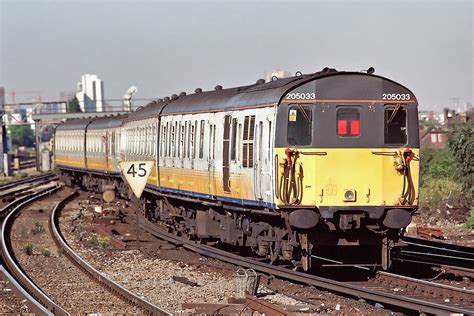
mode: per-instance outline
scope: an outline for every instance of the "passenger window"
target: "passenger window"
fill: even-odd
[[[196,151],[197,145],[196,147],[197,132],[198,126],[197,119],[194,123],[193,130],[193,136],[192,153],[192,158],[195,159],[196,157]]]
[[[242,144],[242,166],[245,168],[253,168],[253,150],[254,152],[253,143],[254,138],[255,120],[255,115],[251,116],[245,116],[244,121],[243,133]]]
[[[199,150],[199,158],[202,159],[203,159],[203,155],[204,151],[203,147],[204,143],[205,125],[205,121],[203,120],[201,120],[200,129]]]
[[[164,151],[166,148],[166,143],[167,131],[167,127],[168,126],[164,125],[162,127],[162,131],[161,148],[160,153],[161,157],[164,157],[165,155]]]
[[[395,145],[397,144],[402,145],[407,143],[406,109],[402,105],[398,104],[393,106],[386,107],[385,112],[385,123],[384,140],[386,144],[391,144]]]
[[[237,134],[237,119],[235,118],[233,118],[232,123],[232,127],[231,146],[231,160],[234,161],[236,160],[236,152]]]
[[[288,119],[287,140],[290,145],[310,145],[312,141],[312,112],[311,107],[298,104],[289,106]]]
[[[184,143],[185,129],[185,125],[182,123],[180,123],[180,133],[179,137],[180,137],[179,143],[178,154],[178,158],[184,158]]]
[[[360,135],[360,114],[358,109],[341,109],[337,111],[337,134],[342,137],[351,137]]]
[[[186,121],[185,132],[185,140],[186,138],[185,145],[185,158],[190,158],[190,150],[191,136],[190,138],[191,130],[191,122]]]
[[[170,145],[170,157],[174,157],[175,147],[175,124],[171,123],[172,124],[171,128]]]

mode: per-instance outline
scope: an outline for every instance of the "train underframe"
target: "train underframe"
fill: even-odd
[[[248,250],[274,264],[283,264],[306,271],[329,267],[359,266],[371,269],[388,269],[391,264],[390,252],[392,248],[398,246],[400,229],[389,229],[383,226],[380,219],[370,219],[360,213],[352,213],[337,214],[332,218],[319,220],[316,226],[310,229],[296,229],[289,224],[289,215],[294,209],[276,211],[261,209],[250,209],[208,201],[202,201],[186,197],[181,197],[149,191],[144,192],[140,200],[132,196],[128,186],[119,178],[105,177],[77,172],[62,172],[59,177],[69,186],[77,186],[92,192],[102,192],[105,196],[112,193],[134,201],[140,209],[141,216],[149,221],[166,227],[169,232],[193,240],[212,243],[219,242]],[[348,222],[347,218],[354,219]]]

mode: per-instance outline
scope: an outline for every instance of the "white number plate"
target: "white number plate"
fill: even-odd
[[[387,93],[383,93],[382,96],[382,100],[410,100],[411,97],[410,94],[403,94]]]
[[[312,100],[316,99],[316,97],[315,93],[287,93],[286,98],[286,99],[295,100]]]

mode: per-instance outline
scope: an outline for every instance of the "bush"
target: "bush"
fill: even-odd
[[[99,246],[103,248],[107,248],[110,244],[110,238],[106,236],[101,236],[97,234],[92,234],[88,239],[89,243],[95,246]]]
[[[474,123],[467,124],[460,124],[452,131],[448,143],[448,145],[457,163],[459,170],[458,174],[459,180],[463,185],[466,197],[472,201],[474,197]]]
[[[429,177],[424,180],[423,184],[420,188],[420,203],[422,207],[437,208],[453,202],[457,203],[461,200],[463,200],[463,190],[462,185],[455,181],[450,179],[444,178],[433,178]]]
[[[50,252],[49,248],[46,247],[42,249],[41,254],[46,257],[49,257],[51,254],[51,250]]]
[[[454,156],[448,148],[439,149],[435,148],[427,148],[422,150],[421,154],[420,169],[420,185],[423,185],[425,180],[430,178],[435,179],[441,178],[454,179],[459,172],[459,167],[456,161]]]
[[[33,245],[31,243],[27,243],[24,248],[24,251],[26,255],[31,256],[33,253]]]
[[[470,217],[468,217],[466,223],[466,227],[469,229],[474,229],[474,209],[472,209],[470,213]]]
[[[44,228],[43,224],[39,222],[35,222],[34,225],[33,229],[31,230],[34,235],[42,233],[45,231]]]

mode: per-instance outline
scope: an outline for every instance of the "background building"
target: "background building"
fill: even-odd
[[[4,87],[0,87],[0,111],[3,115],[4,111],[5,97],[5,91]]]
[[[103,112],[104,94],[103,81],[99,79],[97,75],[93,74],[84,74],[81,76],[81,80],[78,84],[76,96],[79,102],[82,112]]]
[[[267,74],[265,71],[265,81],[268,82],[272,81],[272,77],[275,76],[280,79],[282,78],[291,77],[292,75],[293,74],[288,71],[285,71],[280,69],[276,69]]]

